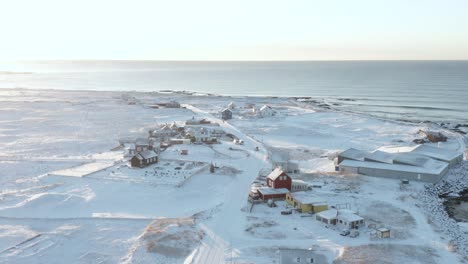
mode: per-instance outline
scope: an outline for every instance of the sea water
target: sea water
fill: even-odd
[[[140,91],[183,90],[227,95],[304,96],[320,99],[332,108],[348,111],[365,113],[382,117],[415,121],[450,122],[461,124],[468,124],[468,61],[337,61],[263,62],[193,62],[139,61],[25,61],[21,62],[0,62],[0,88],[10,88],[14,87],[39,89]]]

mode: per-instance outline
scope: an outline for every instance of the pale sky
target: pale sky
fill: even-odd
[[[265,0],[193,0],[189,1],[167,0],[79,0],[75,1],[61,0],[0,0],[0,60],[77,59],[212,60],[338,60],[421,59],[468,59],[468,0],[289,0],[285,1]]]

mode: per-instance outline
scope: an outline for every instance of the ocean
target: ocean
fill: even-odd
[[[279,62],[175,62],[153,61],[25,61],[21,62],[0,62],[0,88],[23,88],[46,89],[115,91],[140,91],[181,90],[228,95],[251,96],[259,95],[270,96],[302,96],[317,99],[325,105],[339,110],[363,113],[385,118],[414,121],[447,122],[464,125],[468,124],[468,61],[321,61]]]

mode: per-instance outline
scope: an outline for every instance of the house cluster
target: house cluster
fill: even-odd
[[[315,213],[316,220],[324,223],[328,225],[335,225],[343,228],[354,229],[364,226],[364,219],[351,210],[349,209],[339,209],[335,206],[329,207],[327,201],[309,191],[309,186],[305,189],[301,187],[294,187],[298,186],[308,185],[302,181],[293,180],[286,172],[279,168],[277,168],[266,176],[264,185],[256,185],[250,191],[249,198],[253,200],[262,200],[266,202],[273,200],[284,200],[299,212],[302,213]]]
[[[193,118],[186,121],[185,124],[170,123],[160,124],[156,128],[149,130],[149,134],[147,138],[136,138],[135,143],[128,145],[126,156],[131,157],[131,161],[130,163],[132,167],[144,167],[152,164],[158,161],[157,157],[161,150],[164,150],[171,145],[186,144],[211,144],[218,143],[220,138],[226,136],[225,131],[219,127],[218,123],[213,123],[206,119],[197,119]],[[183,151],[180,155],[187,155],[188,151]]]
[[[250,109],[250,111],[248,114],[258,117],[262,118],[275,116],[276,112],[271,106],[265,105],[259,108],[256,108],[255,104],[251,103],[246,103],[244,107],[244,109]],[[227,106],[227,107],[221,110],[220,115],[223,120],[229,120],[233,118],[233,114],[237,109],[236,105],[232,102],[230,102]]]
[[[352,148],[340,153],[335,160],[335,170],[344,173],[351,173],[371,176],[404,180],[411,180],[435,183],[442,179],[450,167],[461,162],[463,158],[463,154],[455,151],[422,144],[411,147],[404,147],[393,149],[389,152],[378,150],[371,152],[363,151]]]

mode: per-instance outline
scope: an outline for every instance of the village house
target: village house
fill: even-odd
[[[151,150],[152,148],[152,146],[150,144],[149,139],[145,138],[137,138],[135,142],[135,153],[143,152],[144,151]]]
[[[180,133],[179,130],[179,129],[175,123],[170,123],[172,124],[163,124],[156,129],[150,131],[150,136],[153,137],[165,139],[171,137],[172,137]]]
[[[281,188],[285,188],[290,191],[291,191],[292,184],[292,180],[284,171],[279,168],[277,168],[271,172],[267,177],[266,179],[266,183],[268,187],[276,189]]]
[[[224,109],[221,113],[221,116],[223,120],[227,120],[232,119],[232,111],[229,109],[228,108]]]
[[[305,213],[318,213],[323,211],[328,210],[328,204],[322,199],[316,196],[306,192],[298,192],[294,193],[288,193],[286,196],[286,202],[291,205],[295,208],[299,209],[300,212]]]
[[[313,250],[309,249],[290,249],[280,248],[279,251],[280,258],[279,264],[327,264],[328,262],[326,256],[317,253]]]
[[[185,130],[185,137],[191,139],[193,142],[198,143],[203,143],[210,144],[217,143],[217,137],[212,135],[211,133],[211,129],[204,127],[191,127]]]
[[[258,115],[261,117],[270,117],[275,115],[275,111],[269,106],[265,105],[261,107],[258,111]]]
[[[133,156],[131,160],[130,161],[132,167],[137,167],[141,168],[158,162],[158,157],[157,153],[151,150],[145,150],[147,151],[140,152]]]
[[[277,188],[263,187],[259,187],[257,190],[257,192],[261,200],[267,201],[271,199],[274,200],[284,200],[286,196],[289,192],[289,190],[285,188]]]
[[[343,228],[350,229],[357,229],[364,226],[364,219],[358,215],[354,212],[348,209],[337,209],[333,208],[328,210],[323,211],[316,214],[316,220],[324,223],[328,225],[334,225],[339,226]]]

